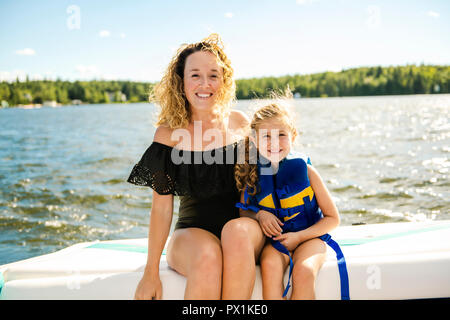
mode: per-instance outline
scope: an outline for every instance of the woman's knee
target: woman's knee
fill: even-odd
[[[228,221],[223,228],[221,236],[221,240],[223,249],[225,250],[229,249],[234,251],[239,250],[255,250],[260,251],[264,242],[264,236],[259,226],[258,222],[250,218],[243,217],[235,219]]]
[[[246,231],[248,231],[248,225],[250,221],[246,218],[237,218],[229,221],[225,224],[222,230],[221,237],[226,237],[231,236],[234,238],[237,236],[241,236],[246,234]]]

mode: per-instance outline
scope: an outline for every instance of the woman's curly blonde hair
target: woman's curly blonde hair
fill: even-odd
[[[185,96],[183,78],[184,80],[184,70],[187,57],[193,53],[200,51],[204,51],[212,53],[217,59],[218,64],[223,68],[223,82],[216,99],[216,108],[215,112],[218,117],[223,119],[229,115],[231,106],[235,98],[235,82],[233,76],[234,72],[230,61],[224,52],[222,40],[218,34],[213,33],[201,41],[193,44],[184,44],[177,50],[160,82],[155,85],[150,95],[150,102],[154,102],[160,105],[161,109],[157,119],[156,125],[166,125],[173,129],[187,127],[191,120],[191,112],[188,101]]]
[[[261,107],[254,113],[250,126],[250,134],[245,137],[244,143],[245,157],[243,163],[237,163],[234,170],[235,176],[236,186],[239,191],[247,189],[248,194],[254,195],[258,192],[258,180],[257,159],[258,153],[255,144],[250,140],[250,135],[252,135],[254,139],[257,139],[257,133],[262,123],[268,120],[275,119],[279,120],[288,127],[291,132],[293,140],[295,139],[298,133],[295,126],[294,113],[290,108],[288,100],[292,99],[292,94],[288,86],[283,95],[274,92],[271,94],[272,102],[268,103]]]

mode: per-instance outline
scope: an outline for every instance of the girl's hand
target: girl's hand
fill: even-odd
[[[264,210],[260,210],[257,214],[256,217],[259,222],[260,225],[264,234],[268,237],[276,236],[281,234],[282,230],[281,226],[285,225],[273,214],[269,212]]]
[[[160,300],[162,297],[162,285],[160,280],[159,275],[154,276],[147,274],[145,271],[143,276],[138,285],[136,290],[134,300]]]
[[[294,251],[298,246],[301,243],[300,236],[299,232],[288,232],[283,234],[282,234],[275,237],[272,239],[278,241],[289,251]]]

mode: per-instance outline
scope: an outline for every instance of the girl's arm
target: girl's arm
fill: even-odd
[[[312,189],[313,189],[318,205],[322,211],[324,217],[310,227],[301,232],[300,242],[302,242],[325,234],[336,228],[340,222],[339,212],[328,190],[321,177],[315,168],[307,164],[308,170],[308,175]]]
[[[281,234],[283,223],[273,214],[265,210],[261,210],[257,213],[251,210],[244,210],[239,207],[240,217],[248,217],[254,219],[259,222],[260,225],[263,232],[266,236],[271,237]],[[244,190],[241,193],[241,203],[244,203]]]
[[[135,299],[161,299],[162,295],[162,287],[159,275],[159,267],[161,255],[168,237],[172,220],[173,206],[173,195],[159,195],[157,192],[153,191],[153,197],[149,228],[148,241],[148,248],[147,263],[145,268],[143,277],[138,285],[135,295]]]

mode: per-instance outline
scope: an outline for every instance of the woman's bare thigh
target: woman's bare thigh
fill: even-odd
[[[182,228],[174,231],[169,242],[167,250],[167,261],[170,267],[182,275],[187,276],[193,265],[204,257],[209,256],[213,259],[221,260],[222,253],[220,240],[213,234],[201,228]]]

